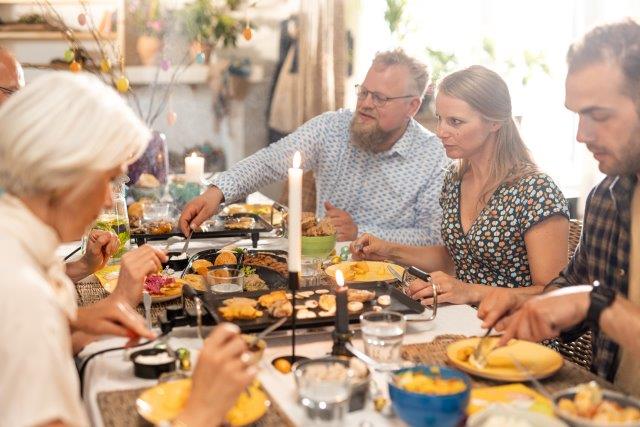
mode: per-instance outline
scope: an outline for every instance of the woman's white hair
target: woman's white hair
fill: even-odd
[[[54,72],[39,78],[9,98],[0,109],[0,187],[12,194],[28,196],[53,193],[82,182],[88,174],[112,169],[132,162],[143,153],[151,136],[150,131],[137,117],[122,98],[112,89],[90,74],[74,74],[67,72]]]

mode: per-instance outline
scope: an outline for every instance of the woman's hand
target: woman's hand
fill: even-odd
[[[381,239],[367,233],[364,233],[350,244],[349,248],[353,259],[358,260],[365,260],[363,259],[382,261],[390,258],[390,250],[392,246],[392,243]]]
[[[90,233],[88,239],[85,253],[81,258],[76,261],[69,262],[65,265],[67,274],[74,283],[103,268],[111,257],[117,250],[120,243],[116,235],[107,231],[93,229]]]
[[[128,252],[123,255],[117,285],[114,294],[125,300],[133,307],[137,306],[141,300],[146,276],[157,272],[162,268],[161,263],[167,261],[168,257],[164,252],[149,245],[145,245]]]
[[[257,373],[257,368],[247,363],[248,357],[246,342],[239,336],[239,328],[233,324],[225,323],[215,328],[205,341],[193,375],[193,385],[190,397],[184,410],[178,420],[191,427],[220,425],[229,409],[233,406],[241,392],[250,385]]]
[[[78,309],[76,321],[71,322],[72,331],[80,331],[92,335],[110,335],[130,338],[127,345],[131,345],[136,343],[140,337],[151,339],[155,339],[155,334],[146,328],[144,319],[124,300],[115,295],[112,295],[96,303]]]
[[[436,272],[430,273],[432,282],[434,283],[438,294],[438,303],[466,304],[475,303],[477,298],[472,287],[473,285],[466,284],[458,279],[445,273],[437,270]],[[409,286],[407,293],[411,298],[420,300],[423,305],[433,305],[433,288],[431,284],[419,279],[415,279]]]

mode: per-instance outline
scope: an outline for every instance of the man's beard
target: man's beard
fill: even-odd
[[[382,130],[377,122],[372,125],[365,125],[357,122],[357,112],[353,117],[350,125],[351,141],[354,145],[368,152],[376,152],[380,151],[380,147],[386,143],[393,131],[386,131]]]

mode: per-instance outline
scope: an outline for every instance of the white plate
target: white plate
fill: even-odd
[[[467,423],[467,427],[483,427],[488,420],[493,417],[502,417],[504,422],[505,418],[508,424],[501,424],[513,427],[567,427],[567,424],[560,419],[536,412],[532,412],[527,410],[503,404],[495,404],[483,411],[475,414],[468,418]]]

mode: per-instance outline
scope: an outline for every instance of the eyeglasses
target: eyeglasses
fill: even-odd
[[[399,99],[416,97],[418,95],[408,95],[393,97],[389,97],[384,95],[377,92],[373,92],[368,90],[363,86],[359,84],[355,86],[357,93],[357,99],[364,102],[370,93],[371,94],[373,103],[375,106],[380,108],[386,105],[387,102],[392,100]]]
[[[17,91],[17,89],[13,89],[0,86],[0,92],[1,92],[6,95],[10,96],[11,95]]]

